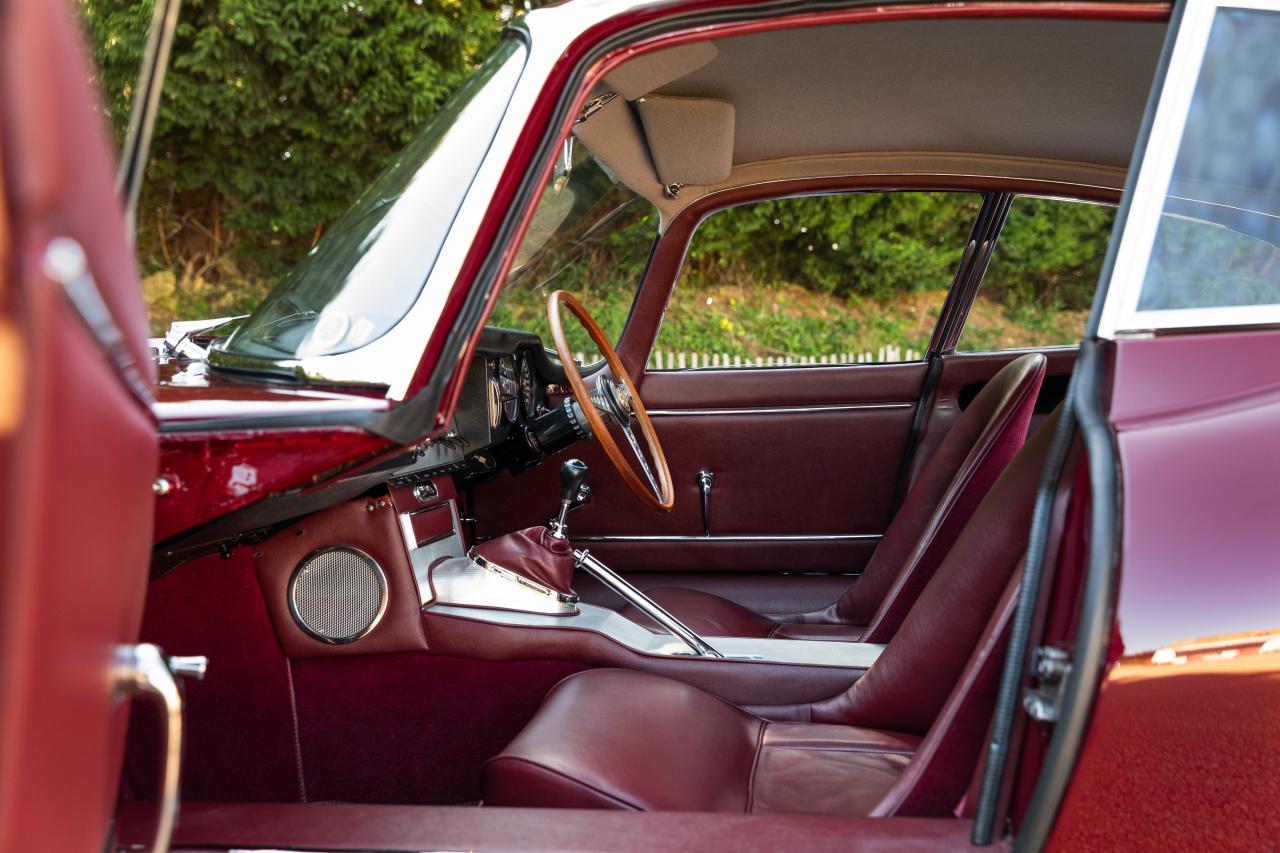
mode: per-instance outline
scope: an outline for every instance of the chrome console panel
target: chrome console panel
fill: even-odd
[[[565,596],[480,557],[474,558],[465,556],[440,558],[428,568],[428,586],[421,591],[424,602],[442,605],[518,611],[560,617],[574,615],[579,612],[575,597]]]
[[[427,604],[432,600],[430,570],[432,564],[444,558],[465,558],[465,547],[460,531],[460,525],[455,501],[449,499],[446,503],[451,519],[451,529],[447,535],[435,540],[418,545],[414,531],[412,518],[416,513],[401,513],[399,517],[400,525],[406,548],[409,554],[419,592],[420,604]],[[432,511],[434,507],[423,511]]]
[[[437,603],[428,612],[498,625],[587,630],[600,634],[633,651],[646,655],[697,657],[686,643],[669,634],[655,634],[613,610],[588,604],[578,604],[579,614],[572,616],[553,616],[469,607],[456,607]],[[867,669],[874,663],[886,646],[879,644],[803,640],[715,637],[710,639],[723,659],[801,665]]]

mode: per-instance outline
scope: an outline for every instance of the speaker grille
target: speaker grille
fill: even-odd
[[[336,546],[313,552],[300,563],[290,580],[288,591],[290,610],[300,627],[315,638],[332,643],[348,643],[363,637],[376,625],[385,609],[387,598],[387,584],[384,572],[373,559],[359,550],[345,546]]]

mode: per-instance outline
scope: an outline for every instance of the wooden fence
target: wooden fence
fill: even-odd
[[[696,352],[677,352],[669,350],[659,350],[652,353],[647,367],[654,370],[673,369],[838,364],[902,362],[920,360],[924,357],[920,351],[893,345],[882,346],[875,352],[842,352],[811,356],[766,356],[748,357],[718,353]],[[584,353],[579,352],[574,355],[580,363],[584,363]]]

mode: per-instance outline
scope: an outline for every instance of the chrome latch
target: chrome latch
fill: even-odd
[[[701,470],[697,476],[697,482],[700,490],[704,537],[711,537],[711,493],[715,478],[714,472],[707,470]]]
[[[1033,719],[1039,722],[1055,722],[1059,719],[1062,688],[1072,669],[1068,653],[1055,647],[1047,646],[1037,649],[1033,658],[1032,675],[1040,684],[1036,687],[1029,687],[1024,691],[1022,704],[1025,711]]]

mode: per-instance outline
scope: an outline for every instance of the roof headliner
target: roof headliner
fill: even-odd
[[[779,30],[713,40],[716,55],[687,74],[688,58],[676,48],[641,58],[652,69],[667,52],[679,79],[655,84],[658,94],[722,99],[737,108],[731,177],[713,187],[686,187],[677,201],[654,199],[668,216],[707,192],[767,180],[858,173],[858,163],[875,161],[877,170],[893,172],[892,164],[904,154],[912,172],[928,171],[936,158],[939,174],[974,173],[974,163],[1017,163],[1016,177],[1068,180],[1074,168],[1085,182],[1121,187],[1167,26],[1163,23],[1090,20],[990,18],[880,22]],[[652,199],[657,182],[648,164],[653,186],[632,186]],[[609,152],[592,141],[593,150],[609,163]],[[626,64],[610,77],[625,75]]]

